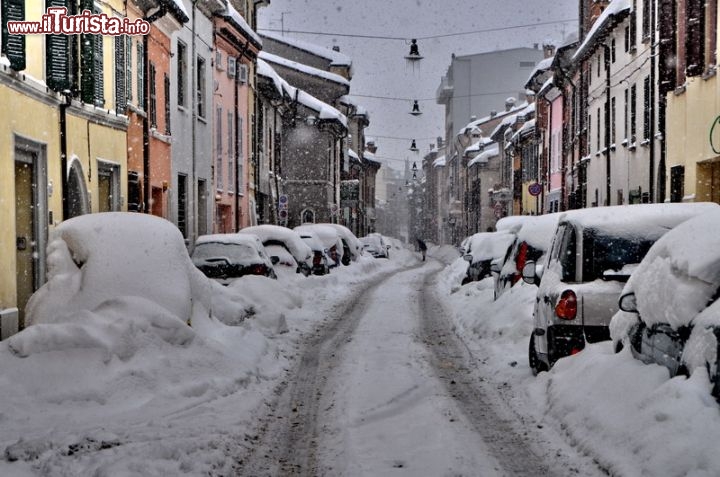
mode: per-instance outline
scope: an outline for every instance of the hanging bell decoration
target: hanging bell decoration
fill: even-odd
[[[411,151],[416,152],[420,150],[417,148],[415,139],[412,139],[410,148],[408,149]]]
[[[410,61],[415,61],[419,60],[423,58],[424,57],[420,55],[419,50],[416,39],[412,39],[411,41],[409,54],[405,56],[406,59]]]
[[[418,100],[414,100],[411,112],[410,113],[411,115],[418,116],[422,114],[419,107]]]

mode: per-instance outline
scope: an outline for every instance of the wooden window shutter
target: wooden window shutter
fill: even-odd
[[[676,30],[676,7],[675,0],[660,0],[658,21],[659,23],[659,63],[660,94],[664,94],[675,89],[676,85],[676,61],[677,53]]]
[[[104,40],[102,35],[94,35],[93,42],[94,57],[93,60],[94,64],[93,69],[93,83],[94,103],[96,106],[103,107],[105,102],[104,95],[103,45]]]
[[[150,62],[148,74],[149,74],[149,110],[150,124],[152,128],[157,128],[157,102],[156,79],[156,71],[154,63]]]
[[[171,133],[171,117],[170,92],[171,88],[170,83],[170,79],[169,74],[165,73],[163,82],[164,88],[163,92],[164,96],[165,132],[169,136]]]
[[[2,0],[2,10],[1,14],[2,20],[2,53],[6,55],[10,63],[10,67],[14,70],[21,71],[26,68],[25,41],[25,35],[10,35],[7,28],[7,21],[25,21],[25,0]]]
[[[131,102],[133,99],[133,87],[132,64],[132,46],[133,44],[132,37],[128,35],[124,37],[126,40],[126,81],[127,101]]]
[[[46,83],[49,88],[55,91],[65,91],[70,89],[70,37],[67,35],[47,35],[45,44],[46,46]],[[57,7],[63,7],[68,8],[68,4],[67,0],[46,0],[46,8]]]
[[[126,64],[125,56],[126,52],[126,43],[125,36],[114,36],[115,48],[115,110],[119,113],[123,113],[126,111],[127,103],[127,99]]]
[[[143,110],[147,107],[145,104],[145,97],[144,93],[145,89],[145,64],[144,45],[140,40],[137,44],[137,93],[138,97],[137,102]]]
[[[94,104],[95,94],[94,75],[95,63],[94,59],[95,47],[94,35],[82,34],[80,44],[80,80],[81,100],[85,103]],[[87,10],[93,11],[93,0],[81,0],[80,5],[80,12]]]

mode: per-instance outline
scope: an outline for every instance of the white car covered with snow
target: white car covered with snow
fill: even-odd
[[[296,272],[301,273],[306,276],[310,274],[312,268],[313,252],[309,245],[302,239],[298,233],[286,227],[268,224],[263,224],[244,228],[237,232],[240,233],[253,234],[260,238],[268,253],[271,257],[277,256],[279,260],[279,265],[292,266],[288,255],[290,255],[295,264]]]
[[[720,399],[720,369],[718,365],[720,336],[720,207],[677,226],[655,243],[623,289],[619,305],[621,310],[613,317],[610,328],[616,351],[628,346],[635,357],[646,363],[655,363],[665,366],[672,376],[680,374],[690,375],[698,366],[708,371],[716,399]]]
[[[562,213],[547,260],[542,264],[529,261],[523,269],[523,280],[539,285],[533,316],[533,330],[530,337],[528,354],[530,367],[536,373],[550,368],[558,359],[578,352],[584,348],[586,342],[596,342],[610,339],[609,325],[611,319],[618,309],[618,302],[623,286],[655,241],[668,231],[686,220],[717,208],[717,204],[701,203],[670,203],[615,206],[576,210]]]
[[[314,224],[308,223],[295,227],[293,230],[297,232],[302,236],[307,233],[314,234],[320,242],[329,259],[329,268],[339,266],[343,257],[343,244],[340,236],[338,232],[335,228],[325,224]]]

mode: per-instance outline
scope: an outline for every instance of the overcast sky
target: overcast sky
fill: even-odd
[[[287,36],[327,47],[337,46],[353,60],[354,75],[351,84],[351,95],[370,112],[370,123],[367,135],[376,139],[379,148],[377,155],[385,163],[395,168],[403,168],[405,159],[418,161],[443,132],[444,108],[436,103],[436,91],[450,64],[451,54],[464,55],[518,47],[528,47],[548,41],[558,45],[564,37],[576,31],[577,0],[558,0],[551,5],[545,0],[445,0],[441,2],[426,0],[272,0],[270,6],[259,9],[258,28],[284,29]],[[417,38],[423,60],[411,64],[405,60],[411,38]],[[423,114],[418,116],[409,115],[413,99],[418,99]],[[420,153],[408,151],[412,137],[416,139]],[[293,34],[292,30],[326,33],[322,34]],[[464,32],[478,32],[473,34],[457,35]],[[489,112],[476,112],[481,117]],[[510,90],[520,89],[516,84]],[[500,28],[504,30],[486,31]]]

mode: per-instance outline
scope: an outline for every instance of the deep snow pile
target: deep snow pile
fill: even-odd
[[[415,259],[409,251],[398,253],[395,260],[378,260],[364,256],[348,267],[340,267],[324,278],[284,274],[277,281],[261,277],[243,277],[226,288],[206,278],[193,267],[179,232],[170,222],[143,214],[91,214],[66,221],[57,228],[49,244],[48,282],[32,298],[28,319],[33,324],[0,345],[0,475],[181,475],[233,474],[233,454],[255,424],[263,402],[287,370],[298,340],[353,292],[355,286]]]
[[[554,427],[582,450],[590,454],[614,475],[633,476],[637,475],[700,476],[717,475],[720,464],[717,443],[720,439],[720,408],[710,394],[710,385],[705,369],[698,369],[690,378],[678,377],[669,380],[667,369],[657,365],[645,365],[634,359],[627,348],[615,355],[610,341],[591,345],[577,355],[559,360],[551,371],[533,377],[527,362],[528,341],[532,327],[532,312],[536,287],[520,282],[494,302],[491,279],[470,283],[451,292],[456,282],[457,270],[452,264],[440,273],[437,290],[449,310],[458,332],[478,360],[486,364],[489,377],[497,382],[499,387],[510,387],[508,400],[518,412],[542,425]]]

